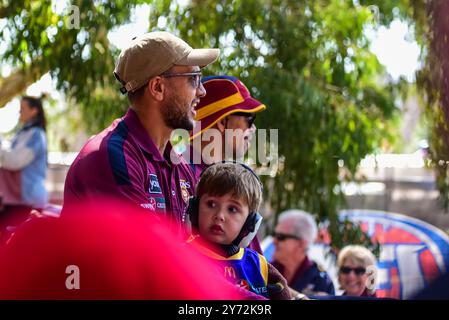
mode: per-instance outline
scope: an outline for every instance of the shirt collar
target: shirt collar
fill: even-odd
[[[293,276],[288,284],[290,286],[292,286],[297,280],[298,279],[302,277],[308,269],[313,266],[313,262],[309,259],[307,255],[306,255],[304,259],[300,265],[297,268]],[[283,273],[285,268],[283,265],[276,261],[275,260],[272,264],[282,273]]]
[[[142,149],[153,158],[153,160],[160,162],[167,162],[174,165],[181,162],[180,161],[174,162],[171,161],[170,154],[173,148],[169,140],[167,143],[163,156],[159,151],[157,147],[146,131],[141,122],[135,111],[129,108],[126,114],[123,118],[129,130],[132,134],[133,138],[138,142],[140,148]],[[175,155],[178,157],[180,156],[177,154]]]
[[[307,255],[306,255],[304,259],[301,264],[300,264],[296,270],[294,278],[297,279],[303,276],[306,271],[311,268],[313,264],[309,259]]]

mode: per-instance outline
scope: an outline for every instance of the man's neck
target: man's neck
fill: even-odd
[[[296,257],[282,264],[284,267],[284,275],[288,282],[290,282],[294,276],[299,267],[301,266],[304,261],[306,256],[305,255],[301,255],[298,260]]]
[[[141,123],[148,135],[156,146],[159,151],[161,155],[163,155],[167,144],[170,138],[171,133],[172,129],[166,126],[163,119],[161,115],[156,108],[151,108],[147,106],[139,107],[133,107],[133,109],[136,113]]]

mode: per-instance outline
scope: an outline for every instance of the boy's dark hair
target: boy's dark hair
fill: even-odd
[[[257,178],[254,173],[240,164],[232,163],[217,163],[206,169],[202,174],[196,190],[197,199],[199,199],[205,194],[213,196],[222,196],[226,194],[231,193],[233,197],[241,199],[247,203],[250,213],[258,211],[262,200],[262,190],[260,182]]]

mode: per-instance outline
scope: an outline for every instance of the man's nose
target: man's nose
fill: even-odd
[[[204,87],[202,82],[201,81],[197,89],[197,97],[201,98],[205,96],[206,95],[206,91]]]

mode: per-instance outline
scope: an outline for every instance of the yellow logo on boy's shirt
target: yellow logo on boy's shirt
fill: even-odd
[[[236,279],[236,274],[235,269],[231,266],[225,266],[224,269],[224,274],[225,278],[229,278]]]
[[[180,182],[181,192],[182,198],[186,204],[188,203],[190,195],[188,191],[189,188],[190,190],[190,184],[188,181],[181,179],[180,178]]]

